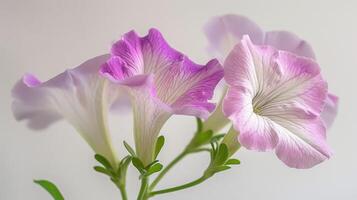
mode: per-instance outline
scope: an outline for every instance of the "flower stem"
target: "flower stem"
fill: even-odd
[[[125,185],[119,183],[115,183],[115,184],[118,188],[119,189],[121,194],[122,200],[128,200],[127,194],[126,190]]]
[[[143,176],[141,181],[141,185],[140,190],[138,195],[137,200],[144,200],[148,199],[147,195],[148,187],[148,181],[149,181],[147,176]]]
[[[196,150],[189,151],[186,149],[182,152],[173,160],[166,166],[154,180],[151,184],[149,188],[149,190],[153,190],[156,186],[161,180],[168,172],[172,167],[173,167],[186,156],[191,153],[196,153],[204,151],[208,151],[209,152],[211,150],[204,148],[200,148],[198,149],[194,149]]]
[[[154,180],[151,184],[149,188],[150,188],[150,190],[154,189],[161,179],[166,175],[169,170],[181,160],[188,154],[186,151],[184,151],[181,153],[165,167],[160,173]]]
[[[203,175],[203,176],[191,182],[178,186],[166,189],[155,191],[149,193],[149,197],[155,196],[155,195],[168,193],[177,191],[182,190],[187,188],[192,187],[199,184],[203,182],[211,176]]]

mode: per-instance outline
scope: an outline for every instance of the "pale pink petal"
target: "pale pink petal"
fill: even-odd
[[[208,117],[209,113],[213,111],[216,106],[212,103],[208,102],[207,100],[212,98],[214,89],[223,76],[223,71],[221,66],[217,60],[212,60],[205,65],[197,65],[186,58],[179,66],[173,66],[165,69],[155,75],[155,79],[157,86],[157,95],[161,100],[172,107],[175,114],[180,114],[197,116],[203,118]]]
[[[279,50],[282,50],[294,53],[298,55],[313,58],[315,57],[313,50],[309,44],[294,34],[287,31],[274,31],[264,32],[256,23],[245,17],[240,15],[229,14],[212,18],[204,27],[204,31],[208,39],[209,43],[208,49],[211,55],[217,57],[222,63],[233,48],[243,37],[243,35],[249,35],[253,43],[257,45],[268,45],[274,47]]]
[[[321,117],[324,123],[327,128],[330,128],[336,117],[338,109],[338,101],[339,101],[338,97],[330,93],[329,93],[326,99],[326,101],[323,109],[321,115]]]
[[[145,165],[149,164],[153,161],[154,157],[154,151],[156,139],[159,134],[161,129],[164,124],[173,113],[172,109],[162,102],[157,98],[154,86],[154,80],[152,75],[141,75],[129,78],[120,83],[126,86],[126,88],[132,100],[133,113],[134,117],[134,134],[136,146],[136,152],[138,156]]]
[[[278,141],[277,133],[275,132],[273,123],[267,118],[260,116],[253,112],[253,108],[251,102],[252,97],[245,91],[240,88],[235,87],[231,87],[228,91],[226,97],[225,97],[223,106],[225,115],[230,119],[233,123],[234,128],[239,132],[239,140],[240,144],[248,149],[263,151],[275,148]]]
[[[327,159],[332,155],[331,150],[326,143],[324,137],[321,136],[325,134],[325,129],[323,123],[318,119],[306,120],[298,122],[293,122],[282,118],[281,121],[276,120],[276,129],[279,136],[279,142],[276,148],[276,153],[279,159],[283,161],[287,166],[295,168],[310,168],[322,162]]]
[[[307,168],[317,164],[328,158],[331,154],[326,142],[326,133],[320,118],[320,114],[324,107],[327,96],[327,85],[321,76],[318,64],[313,60],[305,57],[301,57],[288,52],[277,50],[271,47],[254,45],[246,35],[241,42],[234,49],[227,58],[225,64],[225,79],[230,87],[223,106],[224,112],[232,121],[236,130],[240,132],[239,139],[242,145],[249,149],[264,150],[275,148],[278,157],[290,167]]]
[[[277,49],[287,51],[295,54],[301,56],[308,57],[314,59],[315,55],[312,48],[310,44],[309,44],[305,41],[301,39],[296,35],[290,32],[286,31],[268,31],[270,32],[266,32],[264,40],[264,45],[267,45],[275,47]],[[256,43],[252,40],[254,44],[259,44],[257,43]]]
[[[211,54],[216,57],[222,62],[237,43],[242,39],[243,35],[249,35],[255,44],[262,44],[264,40],[264,33],[262,29],[256,24],[254,22],[243,16],[228,14],[229,15],[218,16],[211,19],[204,27],[204,31],[209,41],[209,45],[208,49]]]
[[[16,120],[26,120],[30,128],[37,129],[42,129],[63,118],[74,126],[74,127],[94,150],[97,153],[101,154],[109,159],[114,165],[117,159],[112,147],[108,132],[108,128],[106,122],[106,112],[110,102],[107,95],[106,86],[106,80],[98,74],[99,67],[108,59],[109,55],[102,55],[89,60],[77,67],[66,71],[45,82],[41,82],[33,76],[27,75],[15,85],[12,94],[14,99],[12,107]]]

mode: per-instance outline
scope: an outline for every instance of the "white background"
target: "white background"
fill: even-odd
[[[357,151],[356,114],[357,32],[357,1],[338,0],[334,1],[322,0],[291,1],[283,0],[253,0],[243,1],[239,0],[201,1],[196,0],[184,1],[152,0],[137,2],[132,0],[88,1],[70,0],[66,1],[42,0],[0,0],[0,155],[0,200],[46,200],[51,198],[41,188],[31,182],[34,178],[45,178],[54,181],[61,189],[67,200],[95,200],[102,199],[111,200],[120,199],[119,192],[107,179],[93,171],[93,153],[76,132],[66,122],[60,122],[41,132],[35,132],[27,129],[24,123],[19,123],[14,120],[10,108],[11,100],[10,91],[14,83],[26,72],[37,74],[40,79],[45,80],[96,55],[108,52],[111,43],[132,28],[145,35],[149,27],[159,28],[171,45],[187,54],[195,61],[202,63],[207,61],[208,57],[204,49],[207,43],[202,32],[202,26],[212,16],[229,13],[243,14],[260,24],[265,30],[282,29],[294,32],[311,43],[314,48],[325,77],[329,81],[330,90],[340,96],[340,106],[339,115],[333,127],[328,134],[328,141],[336,153],[330,160],[312,169],[306,170],[291,169],[283,165],[271,152],[259,153],[242,150],[235,155],[242,161],[242,165],[217,175],[201,185],[188,190],[158,197],[153,199],[190,200],[206,199],[275,200],[334,200],[338,199],[349,200],[357,199]],[[194,128],[194,120],[190,117],[173,117],[161,132],[167,137],[167,143],[161,157],[162,163],[167,163],[173,155],[177,154],[192,135]],[[186,159],[158,186],[165,187],[180,184],[198,177],[207,164],[208,156],[203,154]],[[122,115],[111,117],[111,126],[119,152],[123,155],[124,151],[121,145],[123,139],[133,142],[131,134],[131,115],[123,111]],[[136,171],[131,168],[128,175],[129,179],[128,187],[129,193],[133,200],[138,186]]]

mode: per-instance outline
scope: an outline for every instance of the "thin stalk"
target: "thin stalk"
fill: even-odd
[[[189,188],[197,185],[203,182],[211,176],[209,176],[203,175],[203,176],[191,182],[178,186],[161,190],[155,191],[149,193],[149,197],[151,197],[156,195],[168,193],[177,191]]]
[[[137,200],[145,200],[147,199],[148,183],[149,179],[148,181],[148,177],[144,176],[145,177],[142,177],[140,190],[138,195]]]
[[[170,170],[180,161],[186,156],[188,155],[188,154],[201,152],[206,151],[211,151],[207,148],[200,148],[190,151],[186,150],[186,149],[181,153],[165,167],[154,180],[151,184],[149,188],[149,190],[153,190],[161,180],[168,172]]]
[[[121,194],[122,200],[128,200],[127,194],[126,190],[125,185],[119,183],[115,183],[115,184],[118,188],[119,189]]]
[[[185,157],[188,153],[187,151],[184,151],[181,153],[165,167],[154,180],[151,184],[149,188],[150,188],[150,190],[154,189],[156,186],[160,181],[167,173],[170,169],[174,166]]]

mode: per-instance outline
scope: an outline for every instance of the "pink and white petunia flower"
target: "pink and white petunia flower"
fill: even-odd
[[[224,62],[225,78],[229,88],[223,104],[223,112],[233,123],[234,128],[239,132],[239,142],[246,148],[261,151],[274,149],[278,158],[290,167],[299,168],[309,168],[331,157],[331,151],[326,142],[326,131],[321,115],[326,103],[327,95],[327,84],[321,76],[319,66],[313,59],[299,56],[289,52],[278,50],[274,47],[255,45],[250,41],[249,36],[244,36],[241,42],[237,44]]]
[[[261,29],[257,24],[245,17],[239,15],[230,14],[219,16],[213,18],[205,25],[204,30],[209,42],[208,50],[212,56],[216,57],[223,63],[230,52],[236,44],[240,42],[244,35],[248,35],[253,43],[257,45],[268,45],[273,47],[276,49],[290,52],[297,55],[315,59],[315,55],[311,46],[306,42],[293,33],[286,31],[270,31],[266,32]],[[326,127],[330,127],[334,120],[338,109],[338,97],[329,93],[323,110],[322,117]],[[222,117],[222,113],[221,110],[216,110],[208,119],[205,125],[209,128],[216,129],[220,129],[227,125],[228,121]]]
[[[223,62],[229,53],[237,43],[239,43],[244,35],[248,35],[254,44],[259,45],[267,45],[275,47],[277,49],[291,52],[300,56],[315,58],[315,56],[312,47],[306,42],[293,33],[286,31],[271,31],[265,32],[255,23],[249,19],[241,15],[227,14],[228,15],[218,16],[213,18],[205,25],[204,30],[209,41],[209,45],[208,49],[211,54]]]
[[[119,85],[126,86],[127,90],[131,97],[134,116],[134,132],[136,151],[137,155],[143,162],[146,165],[152,162],[154,158],[154,148],[157,137],[161,128],[171,115],[176,114],[197,116],[205,119],[216,106],[207,101],[212,98],[214,88],[223,76],[223,69],[217,60],[211,60],[205,65],[199,65],[194,63],[181,53],[171,48],[163,38],[160,32],[155,29],[151,29],[146,37],[140,37],[133,31],[127,33],[111,47],[111,57],[101,69],[101,73],[108,78]]]
[[[117,164],[117,157],[112,145],[107,125],[107,111],[110,104],[115,98],[116,94],[109,94],[109,82],[98,73],[100,66],[109,58],[109,54],[96,57],[85,62],[76,68],[67,70],[64,72],[45,82],[41,82],[35,77],[29,74],[25,75],[15,86],[12,91],[13,100],[12,108],[14,115],[17,120],[27,120],[29,127],[36,130],[45,128],[57,121],[61,119],[65,119],[75,128],[91,147],[95,152],[104,156],[113,164]]]

